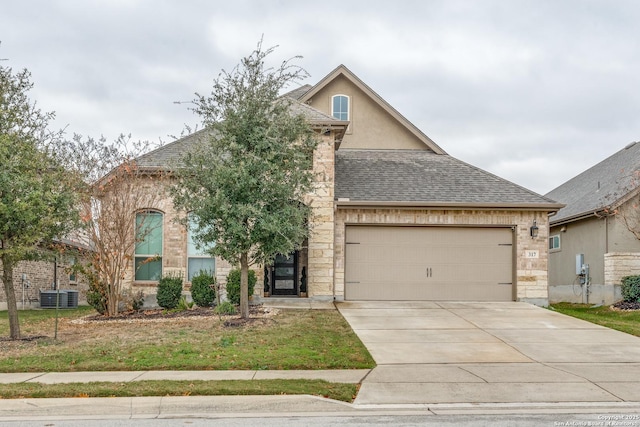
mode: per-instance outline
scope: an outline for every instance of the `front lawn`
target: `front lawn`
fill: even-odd
[[[55,310],[35,310],[19,311],[23,336],[38,337],[31,340],[7,341],[8,331],[7,312],[0,312],[0,372],[43,372],[141,370],[247,370],[269,369],[274,370],[371,368],[375,365],[371,356],[343,318],[336,310],[281,310],[237,326],[225,326],[226,319],[215,316],[145,320],[136,319],[117,321],[84,322],[76,320],[93,312],[85,307],[75,310],[59,310],[58,339],[54,340]]]
[[[607,306],[594,307],[591,305],[583,304],[557,303],[550,306],[551,309],[570,316],[585,320],[593,323],[640,337],[640,311],[628,311],[614,310]]]

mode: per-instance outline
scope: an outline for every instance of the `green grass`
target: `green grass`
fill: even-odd
[[[37,398],[88,397],[130,397],[153,396],[206,396],[229,395],[289,395],[310,394],[347,402],[352,402],[356,395],[358,386],[354,384],[332,383],[320,380],[254,380],[250,381],[142,381],[122,383],[108,383],[104,382],[56,384],[48,385],[33,383],[3,384],[0,390],[0,399]]]
[[[371,368],[376,365],[369,353],[339,313],[334,310],[283,310],[274,317],[256,320],[243,326],[226,327],[218,317],[201,317],[160,323],[148,322],[125,323],[99,322],[84,324],[72,324],[70,320],[92,313],[89,309],[60,310],[58,341],[53,339],[55,310],[32,310],[20,312],[23,335],[46,336],[32,341],[0,341],[0,372],[36,372],[170,370],[257,370],[330,369]],[[0,312],[0,336],[8,336],[8,326],[1,320],[6,318],[6,312]]]
[[[640,311],[623,311],[613,310],[607,306],[594,307],[590,305],[584,304],[559,303],[557,304],[552,304],[550,308],[561,313],[574,317],[585,320],[589,322],[634,335],[640,337]]]

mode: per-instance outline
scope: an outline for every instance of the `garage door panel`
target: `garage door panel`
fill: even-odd
[[[345,298],[353,300],[443,300],[512,301],[513,273],[512,233],[510,229],[482,228],[352,226],[347,228],[345,283]]]

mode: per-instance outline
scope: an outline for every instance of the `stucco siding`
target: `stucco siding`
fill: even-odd
[[[551,236],[556,235],[560,236],[560,250],[550,250],[549,259],[549,286],[570,285],[576,284],[576,254],[584,254],[584,262],[589,265],[592,283],[600,284],[604,283],[604,268],[603,255],[606,250],[606,225],[604,219],[593,217],[592,218],[560,226],[552,227],[550,231]]]
[[[377,103],[372,101],[365,93],[343,76],[340,76],[314,95],[309,104],[313,107],[329,115],[332,115],[332,96],[341,94],[350,97],[349,116],[350,124],[346,134],[343,139],[341,148],[350,149],[428,149],[424,144]]]

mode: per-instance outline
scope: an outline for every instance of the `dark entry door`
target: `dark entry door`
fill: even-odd
[[[297,252],[286,255],[276,255],[273,267],[273,284],[272,295],[298,295],[297,270]]]

